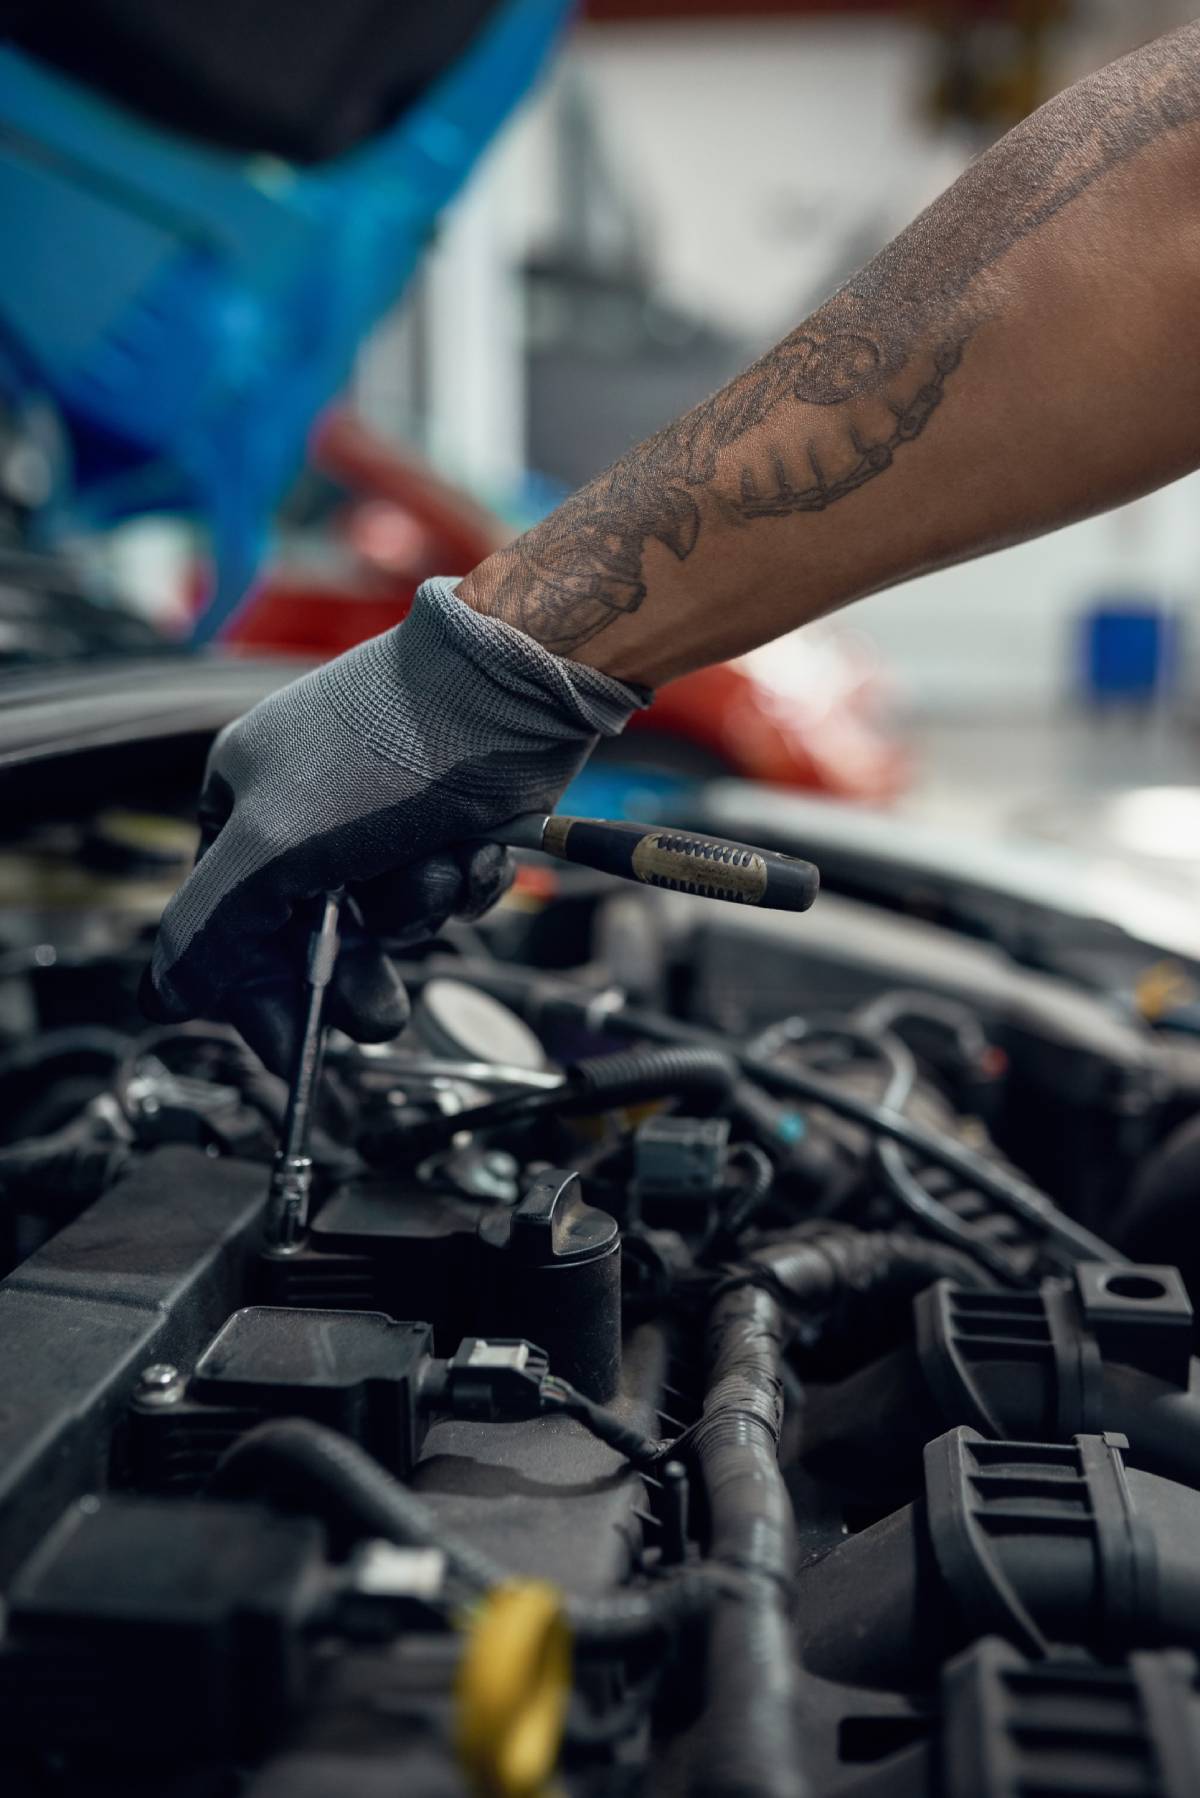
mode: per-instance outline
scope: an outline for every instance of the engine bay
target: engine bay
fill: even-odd
[[[823,896],[810,919],[772,918],[528,861],[504,906],[401,960],[413,1020],[391,1045],[330,1039],[313,1124],[314,1203],[305,1233],[281,1247],[265,1227],[285,1090],[222,1022],[148,1027],[135,1001],[157,911],[191,839],[173,816],[94,811],[22,828],[4,851],[0,1000],[0,1722],[8,1792],[63,1798],[375,1798],[375,1794],[861,1794],[863,1798],[1188,1795],[1200,1789],[1200,1413],[1192,1355],[1200,1047],[1150,1025],[1116,994],[860,897]]]

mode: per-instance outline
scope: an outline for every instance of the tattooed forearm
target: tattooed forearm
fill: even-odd
[[[963,344],[948,339],[933,352],[933,372],[906,405],[891,404],[895,426],[885,438],[867,443],[853,423],[848,434],[856,458],[846,471],[831,476],[823,466],[819,444],[811,440],[806,449],[809,479],[801,485],[789,475],[783,454],[777,454],[772,458],[773,480],[768,490],[760,492],[757,476],[750,465],[742,466],[736,510],[743,520],[820,511],[878,476],[890,466],[897,450],[921,434],[941,399],[946,381],[961,363]]]
[[[647,566],[658,545],[681,563],[691,556],[705,530],[824,510],[881,477],[932,422],[975,334],[997,305],[990,273],[1022,242],[1043,229],[1097,183],[1165,135],[1200,119],[1200,24],[1166,37],[1058,97],[983,156],[928,210],[806,322],[729,386],[625,456],[473,577],[492,610],[561,653],[572,654],[618,617],[637,610],[647,595]]]

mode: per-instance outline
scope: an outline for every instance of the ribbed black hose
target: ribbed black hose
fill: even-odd
[[[719,1050],[705,1046],[675,1045],[653,1045],[590,1058],[571,1065],[567,1077],[581,1107],[600,1102],[607,1108],[640,1103],[663,1097],[686,1099],[714,1107],[730,1098],[737,1073],[733,1059]]]
[[[579,1061],[568,1068],[562,1084],[552,1089],[525,1089],[473,1108],[392,1133],[382,1145],[362,1145],[365,1155],[427,1155],[462,1130],[477,1131],[522,1123],[547,1114],[568,1116],[673,1098],[706,1111],[716,1109],[731,1097],[737,1072],[732,1058],[712,1046],[654,1044]]]
[[[914,1293],[944,1276],[975,1285],[986,1284],[976,1264],[952,1248],[905,1232],[870,1233],[835,1225],[819,1232],[785,1238],[754,1251],[723,1285],[709,1316],[709,1379],[702,1417],[688,1439],[708,1496],[711,1559],[741,1575],[742,1589],[717,1599],[710,1631],[707,1702],[697,1733],[689,1790],[699,1798],[801,1798],[807,1791],[798,1721],[800,1698],[789,1606],[795,1559],[793,1510],[778,1460],[784,1405],[784,1352],[793,1327],[790,1310],[822,1311],[841,1301]]]
[[[832,1225],[782,1238],[751,1251],[723,1283],[725,1291],[734,1285],[766,1282],[788,1305],[815,1312],[841,1301],[858,1303],[871,1298],[912,1296],[940,1279],[947,1278],[974,1289],[987,1289],[990,1283],[972,1257],[949,1246],[903,1230],[880,1232],[861,1231],[850,1226]]]
[[[318,1516],[340,1542],[376,1537],[401,1545],[439,1549],[453,1578],[479,1593],[511,1580],[513,1574],[442,1523],[428,1504],[385,1470],[371,1456],[340,1433],[306,1419],[284,1419],[263,1424],[242,1437],[224,1456],[208,1488],[214,1496],[253,1497]],[[715,1583],[700,1570],[683,1573],[646,1590],[615,1593],[604,1598],[566,1597],[567,1617],[580,1648],[615,1651],[670,1634],[706,1613],[714,1600]]]
[[[705,1707],[696,1732],[687,1790],[704,1798],[804,1798],[803,1749],[799,1726],[800,1692],[789,1610],[791,1582],[796,1568],[793,1510],[777,1459],[784,1409],[782,1365],[787,1330],[781,1305],[770,1292],[749,1284],[726,1291],[713,1305],[708,1328],[709,1380],[702,1417],[691,1436],[691,1448],[705,1484],[710,1522],[709,1557],[740,1575],[741,1590],[718,1597],[710,1626]]]

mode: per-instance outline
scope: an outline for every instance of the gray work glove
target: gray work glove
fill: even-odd
[[[329,1020],[360,1040],[387,1040],[408,1015],[403,988],[378,943],[426,941],[450,915],[475,916],[496,899],[507,884],[508,855],[479,838],[521,812],[551,809],[600,736],[617,734],[647,695],[580,664],[558,657],[518,630],[474,611],[455,597],[455,581],[435,578],[422,585],[404,622],[270,696],[220,734],[210,755],[200,802],[201,842],[196,867],[165,911],[143,995],[146,1010],[164,1021],[201,1015],[230,1018],[269,1065],[284,1072],[292,1049],[298,985],[313,910],[304,903],[332,887],[347,887],[342,950],[328,1011]]]

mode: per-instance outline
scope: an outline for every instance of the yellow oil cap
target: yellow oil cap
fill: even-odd
[[[1137,1009],[1147,1021],[1154,1023],[1168,1016],[1172,1012],[1195,1003],[1197,996],[1196,986],[1180,963],[1164,960],[1152,964],[1142,971],[1136,983],[1134,996]]]
[[[476,1790],[487,1798],[541,1798],[558,1762],[572,1677],[571,1639],[560,1591],[547,1582],[514,1581],[494,1589],[471,1614],[466,1626],[467,1638],[457,1680],[456,1748]]]

